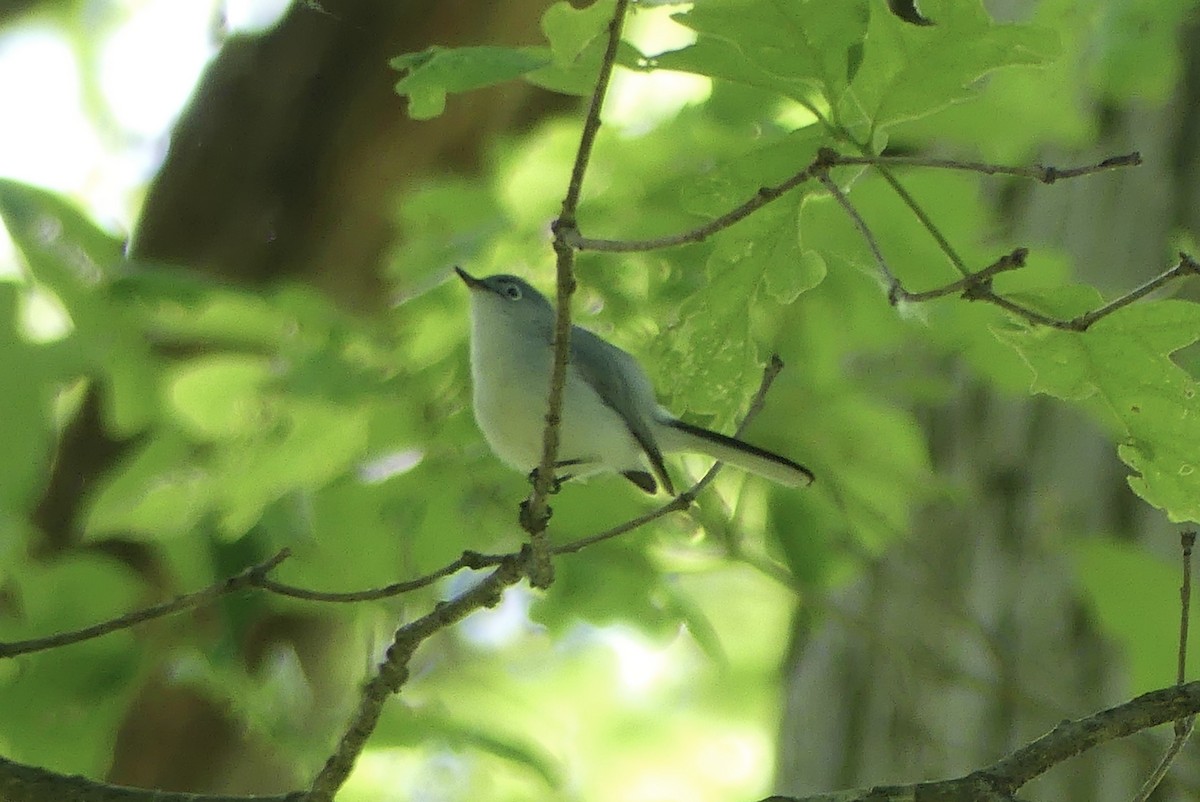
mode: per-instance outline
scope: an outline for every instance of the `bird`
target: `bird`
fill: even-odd
[[[702,453],[788,487],[806,486],[814,480],[813,472],[793,460],[738,439],[685,422],[659,405],[648,376],[632,355],[581,326],[572,326],[560,424],[557,469],[570,469],[557,481],[615,471],[649,495],[661,488],[671,495],[676,494],[664,461],[664,453]],[[473,412],[477,423],[493,453],[504,463],[533,477],[541,459],[553,356],[554,308],[542,294],[518,276],[501,274],[478,278],[455,266],[456,273],[470,291],[470,352]]]

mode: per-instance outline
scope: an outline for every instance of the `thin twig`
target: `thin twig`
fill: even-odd
[[[967,296],[969,300],[983,300],[999,307],[1032,323],[1062,330],[1068,330],[1072,329],[1070,322],[1057,319],[1044,314],[1024,305],[1012,301],[996,294],[987,288],[983,288],[975,294]]]
[[[995,275],[1024,267],[1028,252],[1027,248],[1018,248],[1005,255],[990,265],[963,278],[932,290],[920,292],[911,292],[899,285],[888,294],[892,301],[923,302],[953,294],[961,293],[970,295],[978,292],[981,287],[990,287],[990,281]]]
[[[1136,301],[1173,280],[1190,275],[1200,275],[1200,264],[1189,255],[1181,252],[1178,261],[1173,267],[1131,291],[1095,309],[1068,320],[1055,318],[996,294],[992,288],[992,279],[996,274],[1024,267],[1028,249],[1019,248],[979,271],[972,273],[967,271],[963,278],[929,291],[909,292],[889,266],[869,226],[848,197],[824,171],[818,168],[815,176],[844,210],[865,241],[888,288],[888,299],[893,305],[901,301],[922,302],[959,292],[968,300],[981,300],[997,306],[1031,323],[1066,331],[1083,332],[1099,320]],[[1083,175],[1086,167],[1062,172]],[[837,156],[826,154],[827,160]]]
[[[912,802],[916,799],[1009,800],[1023,784],[1070,758],[1096,746],[1200,712],[1200,681],[1150,692],[1115,707],[1074,721],[1064,721],[1049,733],[987,767],[956,778],[816,794],[802,797],[772,796],[762,802]],[[78,777],[69,777],[0,758],[0,798],[17,800],[71,799],[80,802],[328,802],[337,788],[327,780],[343,780],[353,761],[352,755],[347,764],[329,772],[320,788],[268,797],[189,794],[112,786]],[[508,562],[514,573],[499,579],[493,573],[481,584],[410,625],[413,629],[403,639],[402,651],[407,652],[411,639],[423,639],[480,605],[480,597],[499,592],[501,582],[518,582],[522,566]],[[402,681],[405,669],[400,665],[390,668]],[[370,684],[392,682],[396,677],[376,678]],[[353,740],[364,739],[369,732],[353,734]]]
[[[1117,168],[1142,164],[1140,154],[1134,153],[1108,158],[1096,164],[1073,168],[1058,168],[1051,166],[1015,167],[948,159],[870,155],[865,145],[860,144],[861,156],[841,155],[829,149],[822,150],[821,157],[828,165],[873,165],[879,173],[932,237],[958,273],[966,279],[971,276],[965,262],[924,209],[902,184],[889,167],[894,166],[915,166],[973,171],[987,175],[1004,174],[1028,178],[1050,184],[1057,180],[1078,177]]]
[[[892,172],[885,167],[879,166],[876,170],[892,188],[936,242],[939,248],[959,273],[965,277],[969,275],[969,271],[964,261],[942,233],[940,229],[917,201],[899,181]]]
[[[76,775],[70,776],[0,757],[0,798],[6,802],[306,802],[307,793],[299,790],[281,794],[249,796],[238,794],[214,793],[195,793],[133,787],[100,782]]]
[[[740,221],[762,207],[813,178],[823,168],[862,165],[875,166],[939,244],[939,246],[965,278],[967,271],[963,261],[916,201],[885,167],[889,165],[971,170],[985,174],[1006,174],[1029,178],[1047,183],[1122,167],[1140,164],[1140,157],[1137,153],[1108,158],[1094,165],[1072,168],[1057,168],[1052,166],[1014,167],[956,160],[913,157],[861,156],[842,155],[830,149],[823,149],[813,162],[783,182],[761,188],[751,198],[722,215],[704,224],[680,233],[639,240],[618,240],[583,237],[577,230],[564,231],[564,238],[567,244],[579,251],[618,252],[643,252],[700,242]]]
[[[1196,539],[1196,531],[1188,530],[1181,533],[1182,579],[1180,590],[1181,607],[1176,679],[1177,685],[1182,686],[1186,679],[1186,659],[1190,614],[1191,576],[1191,558]],[[1174,721],[1174,736],[1170,745],[1153,771],[1134,798],[1132,802],[1146,802],[1165,777],[1168,771],[1192,733],[1195,720],[1193,715]]]
[[[1081,331],[1085,330],[1098,320],[1139,299],[1169,282],[1182,276],[1200,274],[1200,266],[1188,254],[1180,252],[1177,265],[1128,293],[1095,310],[1079,316],[1070,321],[1070,328]]]
[[[464,568],[478,569],[499,564],[503,559],[514,555],[499,555],[491,559],[473,551],[466,551],[454,561],[434,571],[414,579],[390,584],[383,587],[357,591],[340,592],[318,591],[290,585],[264,577],[253,584],[272,593],[294,598],[317,602],[350,603],[376,600],[393,597],[428,586],[439,579],[449,576]]]
[[[419,645],[435,633],[461,620],[475,610],[494,606],[499,600],[504,589],[520,580],[530,569],[532,549],[525,549],[519,555],[506,558],[489,575],[474,586],[451,600],[439,604],[429,613],[398,629],[388,650],[376,673],[365,686],[358,708],[344,734],[312,783],[307,802],[330,802],[349,775],[359,755],[376,727],[386,700],[400,689],[408,677],[408,663]]]
[[[607,45],[584,124],[569,184],[560,214],[553,226],[556,261],[556,321],[554,333],[554,352],[544,432],[542,457],[531,494],[522,506],[521,523],[530,536],[533,549],[530,582],[534,587],[548,587],[554,579],[546,528],[550,513],[547,500],[554,478],[554,469],[558,451],[564,387],[569,356],[571,327],[570,302],[576,286],[574,271],[575,250],[567,243],[568,233],[577,231],[577,208],[588,163],[600,125],[600,114],[614,66],[629,0],[617,0],[613,16],[609,24]]]
[[[641,240],[611,240],[586,238],[579,235],[577,231],[570,232],[566,240],[569,245],[582,251],[619,252],[640,252],[657,250],[689,243],[698,243],[740,221],[759,209],[814,177],[816,166],[814,162],[779,184],[760,188],[750,199],[722,215],[698,227],[678,234]]]
[[[1188,530],[1181,533],[1182,579],[1180,594],[1181,600],[1181,609],[1179,647],[1177,661],[1177,684],[1182,685],[1186,680],[1186,662],[1190,617],[1191,578],[1192,574],[1191,561],[1192,553],[1196,540],[1197,534],[1195,530]]]
[[[265,575],[276,567],[290,555],[289,549],[283,549],[271,558],[247,569],[240,573],[195,592],[87,627],[46,637],[6,643],[0,643],[0,659],[12,657],[23,654],[57,648],[99,637],[134,626],[141,623],[173,614],[208,603],[220,597],[256,586],[265,579]]]
[[[964,296],[971,300],[982,300],[998,306],[1032,323],[1066,331],[1084,332],[1098,321],[1141,298],[1171,281],[1189,275],[1200,275],[1200,265],[1187,253],[1180,253],[1177,264],[1163,273],[1131,291],[1098,308],[1068,320],[1054,318],[995,294],[989,284],[983,284],[974,290],[969,290]]]
[[[818,172],[817,177],[820,182],[839,204],[849,217],[864,239],[876,262],[878,268],[888,286],[888,296],[891,303],[896,303],[896,294],[901,288],[900,282],[888,265],[886,260],[870,228],[846,195],[829,176],[826,172]]]
[[[1045,184],[1052,184],[1059,180],[1073,178],[1125,167],[1138,166],[1143,163],[1139,152],[1126,154],[1107,158],[1098,163],[1072,168],[1059,168],[1051,166],[1037,165],[1026,167],[1018,167],[962,160],[912,156],[858,156],[838,155],[835,163],[845,165],[883,165],[901,167],[917,167],[959,170],[981,173],[987,175],[1007,175],[1035,180]]]

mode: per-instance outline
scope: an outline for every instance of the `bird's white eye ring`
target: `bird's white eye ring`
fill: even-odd
[[[522,294],[520,288],[515,285],[510,284],[505,287],[504,292],[507,297],[512,300],[519,300]]]

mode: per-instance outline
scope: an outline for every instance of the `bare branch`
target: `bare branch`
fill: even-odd
[[[1200,265],[1186,253],[1181,253],[1176,265],[1137,288],[1096,309],[1068,320],[1055,319],[993,293],[989,282],[976,282],[963,293],[970,300],[982,300],[998,306],[1034,324],[1043,325],[1061,330],[1081,332],[1085,331],[1098,321],[1141,298],[1171,281],[1189,275],[1200,275]]]
[[[581,251],[622,252],[642,252],[672,247],[683,244],[700,242],[740,221],[759,209],[814,177],[817,161],[779,184],[760,188],[750,199],[726,213],[705,224],[679,234],[643,240],[611,240],[584,238],[576,231],[570,232],[566,239],[567,244]]]
[[[783,182],[761,188],[751,198],[722,215],[700,226],[677,234],[640,240],[616,240],[583,237],[576,229],[562,232],[566,244],[580,251],[619,252],[643,252],[700,242],[740,221],[767,204],[815,177],[820,170],[840,166],[875,166],[935,239],[959,272],[966,276],[968,272],[962,260],[919,205],[886,168],[890,166],[909,166],[967,170],[988,174],[1005,174],[1029,178],[1047,183],[1141,163],[1140,155],[1135,153],[1112,157],[1093,165],[1073,168],[1057,168],[1052,166],[1014,167],[956,160],[913,157],[867,156],[843,155],[824,147],[813,162]]]
[[[865,241],[888,288],[888,299],[893,305],[901,301],[924,302],[958,292],[968,300],[982,300],[997,306],[1031,323],[1068,331],[1084,332],[1097,321],[1136,301],[1173,280],[1190,275],[1200,275],[1200,265],[1190,255],[1181,252],[1177,264],[1146,283],[1098,308],[1068,320],[1057,319],[997,294],[992,290],[992,279],[995,275],[1024,267],[1028,252],[1026,248],[1018,248],[980,271],[966,273],[963,278],[931,290],[916,293],[908,291],[889,266],[869,226],[847,196],[823,169],[817,168],[815,175],[847,214]],[[1083,175],[1087,167],[1060,172]]]
[[[1188,254],[1180,252],[1179,260],[1175,266],[1126,294],[1097,309],[1075,318],[1069,322],[1070,328],[1081,331],[1085,330],[1098,320],[1125,306],[1130,304],[1164,285],[1170,281],[1183,276],[1200,274],[1200,266]]]
[[[392,597],[428,586],[439,579],[449,576],[464,568],[476,569],[499,564],[503,558],[515,555],[500,555],[493,558],[487,558],[474,551],[465,551],[459,558],[443,567],[415,579],[394,583],[383,587],[358,591],[337,592],[317,591],[285,584],[265,577],[253,584],[258,587],[273,593],[294,598],[318,602],[349,603],[377,600]]]
[[[398,631],[394,642],[378,674],[370,682],[360,711],[310,791],[268,797],[186,794],[118,787],[75,777],[69,777],[0,759],[0,798],[8,802],[330,802],[378,718],[381,702],[404,682],[407,662],[417,645],[435,632],[460,620],[472,610],[494,603],[503,589],[519,580],[527,566],[528,549],[518,557],[507,560],[479,584]],[[1095,746],[1156,726],[1200,713],[1200,681],[1150,692],[1097,714],[1059,724],[1052,731],[987,767],[954,779],[824,793],[803,797],[772,796],[762,802],[894,802],[928,799],[1013,800],[1017,789],[1049,769]]]
[[[290,555],[289,549],[283,549],[273,557],[240,573],[195,592],[179,596],[172,600],[129,613],[88,627],[41,638],[5,643],[0,643],[0,659],[12,657],[23,654],[57,648],[99,637],[155,619],[170,615],[208,603],[220,597],[242,590],[257,586],[266,579],[266,575]]]
[[[821,170],[816,177],[820,182],[845,211],[865,241],[875,260],[878,268],[889,287],[889,299],[894,305],[896,292],[900,287],[900,282],[888,265],[884,256],[870,228],[846,195],[828,175],[826,171]]]
[[[0,757],[0,800],[7,802],[304,802],[307,794],[302,791],[266,796],[244,796],[220,794],[200,794],[146,789],[102,783],[78,776],[66,776],[42,768],[20,764]]]
[[[1191,574],[1191,558],[1196,539],[1196,531],[1187,530],[1181,533],[1182,579],[1180,590],[1181,607],[1176,679],[1177,685],[1183,685],[1186,678],[1186,658],[1190,616]],[[1146,802],[1164,778],[1193,731],[1195,719],[1194,715],[1175,721],[1174,736],[1171,743],[1158,764],[1134,798],[1132,802]]]
[[[979,292],[981,288],[990,287],[990,281],[995,275],[1024,267],[1028,252],[1027,248],[1019,248],[1001,257],[990,265],[977,272],[970,274],[959,280],[932,290],[921,292],[909,292],[897,283],[889,292],[889,298],[894,304],[900,301],[915,302],[922,302],[952,294],[961,293],[970,296]]]
[[[988,774],[1004,778],[1009,787],[1015,789],[1061,762],[1100,744],[1200,712],[1200,681],[1149,692],[1120,705],[1084,718],[1060,723],[1052,731],[984,770]]]
[[[330,802],[349,775],[357,758],[376,727],[386,700],[400,689],[408,678],[408,663],[419,645],[435,633],[461,620],[475,610],[494,606],[499,600],[503,590],[525,576],[531,565],[532,547],[515,556],[506,557],[494,571],[476,585],[449,601],[438,604],[431,612],[398,629],[388,650],[374,677],[365,685],[358,708],[344,734],[312,784],[306,802]]]
[[[531,584],[536,587],[548,587],[554,579],[546,530],[550,512],[547,500],[554,478],[554,468],[558,450],[563,395],[570,344],[571,323],[570,302],[576,285],[574,271],[575,249],[567,243],[568,233],[577,231],[576,213],[585,173],[600,125],[600,114],[615,61],[629,0],[617,0],[612,20],[609,24],[607,44],[583,128],[569,184],[560,215],[553,225],[557,280],[556,285],[556,321],[554,333],[554,350],[541,463],[538,467],[532,492],[521,508],[521,524],[530,536],[533,549],[532,565],[529,574]]]
[[[970,273],[965,262],[942,233],[940,229],[917,201],[899,181],[890,170],[880,165],[877,170],[884,179],[910,210],[938,245],[939,249],[944,253],[958,273],[965,277]]]
[[[1051,166],[1036,165],[1029,167],[1017,167],[961,160],[910,156],[847,156],[837,155],[834,163],[845,165],[861,165],[934,168],[969,171],[990,175],[1007,175],[1035,180],[1045,184],[1052,184],[1059,180],[1073,178],[1121,168],[1142,165],[1141,153],[1134,152],[1107,158],[1098,163],[1072,168],[1059,168]]]

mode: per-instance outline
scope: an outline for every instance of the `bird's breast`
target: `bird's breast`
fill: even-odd
[[[472,338],[472,355],[473,405],[476,421],[493,451],[505,462],[522,471],[530,470],[540,462],[546,400],[548,395],[552,352],[548,344],[500,331],[479,331],[478,326]]]

